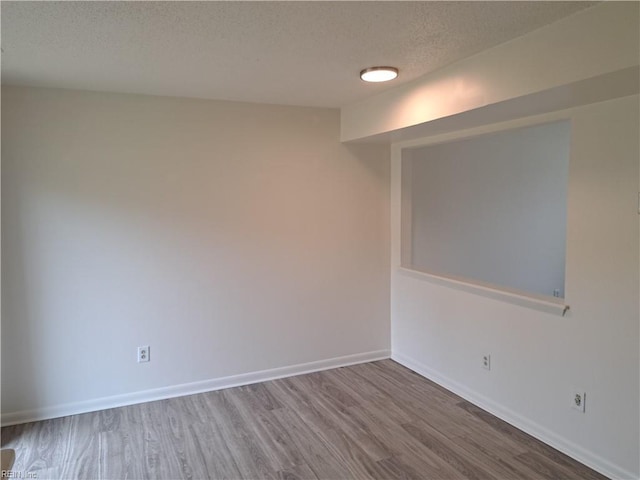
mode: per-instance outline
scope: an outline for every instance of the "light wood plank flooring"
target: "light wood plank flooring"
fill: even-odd
[[[236,388],[2,428],[2,447],[16,449],[15,470],[25,478],[36,473],[38,480],[51,479],[360,479],[604,479],[601,475],[392,361],[385,360]]]

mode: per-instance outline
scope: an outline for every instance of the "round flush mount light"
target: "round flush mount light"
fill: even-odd
[[[394,67],[382,66],[377,66],[364,69],[360,73],[360,77],[363,81],[370,82],[384,82],[389,81],[395,79],[398,75],[398,69]]]

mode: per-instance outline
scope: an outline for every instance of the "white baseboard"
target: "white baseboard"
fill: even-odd
[[[390,358],[390,350],[381,350],[344,356],[272,369],[171,386],[73,403],[44,407],[36,409],[2,413],[0,425],[5,426],[67,416],[158,400],[212,391],[298,375]]]
[[[529,419],[524,417],[513,411],[451,379],[436,372],[421,363],[401,354],[393,352],[391,358],[395,361],[456,394],[501,419],[580,462],[610,478],[629,480],[639,478],[635,474],[617,466],[593,452],[589,451]]]

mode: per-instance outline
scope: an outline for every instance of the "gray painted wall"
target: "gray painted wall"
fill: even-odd
[[[194,390],[228,377],[389,349],[389,147],[374,145],[346,146],[338,143],[339,114],[337,110],[47,89],[2,87],[2,413],[22,420],[112,406],[115,402],[148,399],[158,392]],[[151,345],[151,362],[136,363],[137,346]]]
[[[413,149],[403,160],[411,163],[411,221],[412,254],[410,262],[414,268],[438,274],[465,278],[534,294],[553,295],[556,288],[563,297],[565,279],[566,205],[571,126],[568,120],[523,128],[447,143]]]

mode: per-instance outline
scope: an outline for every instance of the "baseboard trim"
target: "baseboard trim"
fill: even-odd
[[[521,430],[604,475],[613,479],[639,479],[633,473],[621,468],[598,455],[564,438],[531,420],[445,376],[433,370],[421,363],[407,356],[395,352],[391,354],[391,359],[432,381]]]
[[[379,351],[366,352],[265,370],[195,382],[100,398],[81,402],[71,403],[29,410],[3,413],[0,422],[1,426],[6,426],[67,416],[135,404],[201,393],[288,377],[346,366],[386,359],[390,358],[391,350],[377,350]]]

